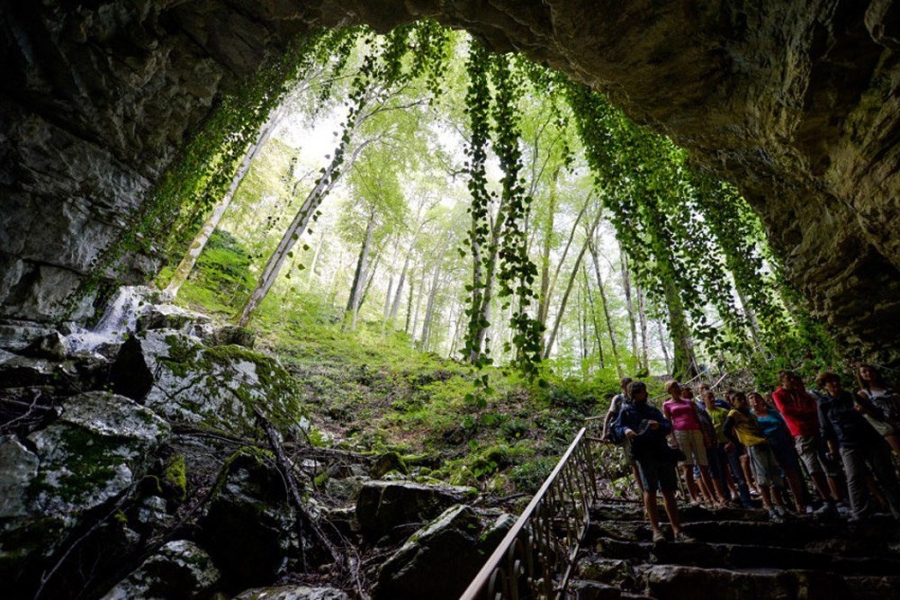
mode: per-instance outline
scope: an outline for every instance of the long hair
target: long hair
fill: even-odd
[[[860,373],[863,368],[867,368],[871,370],[874,375],[874,383],[886,389],[888,387],[883,378],[879,370],[873,365],[866,363],[858,363],[855,373],[856,379],[859,387],[867,392],[867,395],[871,390],[871,383],[862,379]]]

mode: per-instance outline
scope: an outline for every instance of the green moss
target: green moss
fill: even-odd
[[[99,436],[84,428],[72,425],[68,425],[60,430],[59,444],[70,458],[63,469],[50,471],[58,476],[51,482],[48,478],[48,469],[42,469],[32,484],[30,492],[35,498],[43,493],[57,497],[66,502],[77,502],[103,486],[115,476],[117,467],[122,463],[122,458],[115,453],[121,446],[122,442],[114,438]]]
[[[162,478],[172,491],[174,497],[179,503],[184,501],[187,496],[187,488],[186,465],[184,455],[178,454],[170,461],[165,470]]]

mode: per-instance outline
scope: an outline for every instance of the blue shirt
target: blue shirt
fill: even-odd
[[[637,403],[632,401],[631,403],[624,405],[615,423],[616,432],[624,439],[626,429],[630,429],[639,434],[631,439],[632,452],[636,459],[640,459],[646,453],[667,445],[666,437],[671,431],[671,423],[665,418],[660,410],[645,402]],[[645,428],[645,421],[653,420],[659,423],[659,427],[655,429]]]

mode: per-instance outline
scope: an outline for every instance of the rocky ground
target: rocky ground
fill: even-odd
[[[252,350],[253,336],[241,329],[212,327],[203,317],[182,311],[151,309],[138,319],[135,333],[122,343],[105,344],[90,352],[72,352],[60,331],[43,332],[24,348],[13,343],[24,336],[11,322],[0,328],[8,350],[0,350],[0,570],[6,598],[354,598],[456,598],[514,520],[468,487],[414,483],[407,475],[411,467],[396,452],[364,453],[311,444],[309,421],[299,400],[295,381],[276,359]]]

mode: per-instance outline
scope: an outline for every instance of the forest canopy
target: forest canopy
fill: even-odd
[[[812,356],[820,364],[835,364],[835,347],[821,325],[812,321],[780,273],[779,258],[768,248],[762,224],[734,186],[691,164],[688,154],[666,138],[635,123],[597,91],[515,54],[492,54],[467,35],[424,20],[381,36],[364,27],[324,31],[302,40],[219,108],[157,190],[155,208],[143,217],[147,238],[167,240],[162,249],[169,265],[159,277],[170,293],[202,293],[188,277],[213,277],[215,293],[202,302],[244,325],[262,311],[284,320],[315,319],[352,332],[364,321],[384,333],[402,331],[412,346],[477,365],[514,365],[531,377],[550,367],[568,375],[664,373],[686,378],[711,365],[732,369],[751,368],[767,380],[779,368],[796,367]]]

